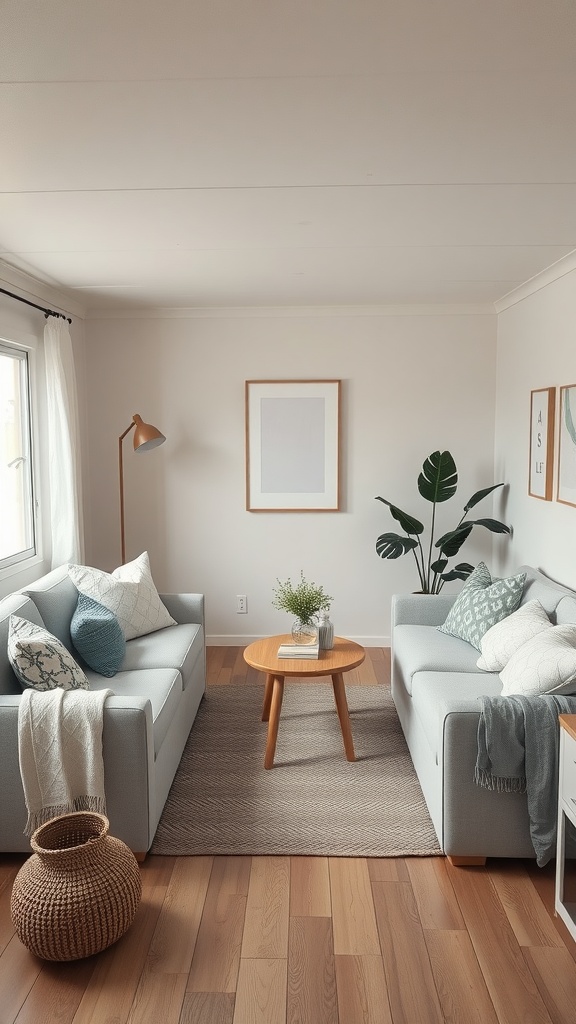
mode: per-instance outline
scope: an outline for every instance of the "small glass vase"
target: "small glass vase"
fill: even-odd
[[[309,646],[318,643],[318,627],[315,623],[309,622],[304,622],[297,620],[292,627],[292,641],[296,644]]]

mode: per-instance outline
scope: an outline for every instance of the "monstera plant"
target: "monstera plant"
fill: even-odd
[[[379,536],[376,542],[376,552],[382,558],[395,559],[411,551],[416,563],[421,592],[427,594],[439,594],[445,582],[458,579],[465,580],[475,567],[467,562],[460,562],[449,569],[449,561],[456,556],[476,525],[498,534],[510,534],[510,527],[493,518],[469,519],[468,512],[503,483],[499,483],[478,491],[465,504],[461,518],[454,529],[435,539],[437,505],[450,499],[456,494],[458,479],[457,467],[450,451],[434,451],[425,461],[418,479],[418,493],[432,505],[429,539],[423,540],[425,527],[419,520],[409,515],[383,497],[375,498],[388,506],[392,516],[399,524],[405,534],[385,533]]]

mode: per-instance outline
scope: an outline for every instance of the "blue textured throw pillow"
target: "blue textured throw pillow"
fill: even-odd
[[[103,676],[110,677],[116,674],[124,657],[126,642],[118,620],[114,613],[91,597],[79,592],[76,609],[72,618],[70,629],[71,638],[75,648],[89,667]]]

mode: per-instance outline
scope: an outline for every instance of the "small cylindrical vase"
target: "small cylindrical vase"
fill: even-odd
[[[328,613],[321,614],[319,629],[319,650],[329,650],[333,648],[334,644],[334,627],[329,617]]]

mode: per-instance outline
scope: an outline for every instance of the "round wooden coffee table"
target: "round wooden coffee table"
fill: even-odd
[[[347,761],[355,761],[355,756],[345,689],[342,674],[360,665],[365,659],[365,650],[355,642],[335,636],[333,649],[320,651],[318,659],[278,659],[277,652],[280,644],[293,642],[290,635],[279,635],[253,642],[244,649],[244,658],[248,665],[266,674],[262,721],[268,721],[268,731],[264,765],[267,770],[273,767],[285,679],[292,677],[312,677],[331,676],[335,701],[341,728]]]

